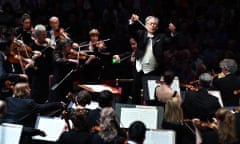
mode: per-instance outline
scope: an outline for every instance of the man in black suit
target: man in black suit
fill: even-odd
[[[224,77],[214,80],[213,85],[214,89],[220,90],[223,103],[224,106],[239,106],[239,101],[240,93],[238,92],[240,89],[240,78],[235,75],[236,70],[237,72],[238,66],[235,60],[233,59],[225,59],[221,61],[219,65],[222,70],[222,72],[224,75]]]
[[[184,115],[184,119],[185,118],[189,119],[198,118],[203,121],[211,120],[211,119],[216,111],[216,110],[220,108],[220,105],[217,98],[213,96],[208,93],[208,89],[209,89],[212,83],[212,77],[211,75],[207,73],[204,73],[200,75],[199,80],[199,90],[197,91],[188,91],[186,92],[184,101],[182,104],[183,111]]]
[[[136,39],[138,46],[135,52],[135,59],[136,57],[135,66],[134,78],[133,91],[134,89],[133,96],[133,103],[137,104],[141,104],[140,91],[142,87],[142,77],[145,76],[160,76],[161,71],[164,69],[162,64],[163,62],[163,51],[166,45],[171,42],[172,38],[175,37],[176,33],[176,28],[171,22],[169,25],[169,29],[171,33],[169,36],[168,36],[164,34],[157,34],[159,19],[156,17],[152,16],[148,16],[145,20],[145,25],[143,25],[139,20],[139,16],[134,14],[132,14],[132,16],[129,21],[129,31],[132,36]],[[138,22],[142,24],[142,25],[147,30],[137,30],[134,22]]]
[[[56,102],[52,103],[40,104],[36,103],[33,99],[30,99],[30,89],[28,84],[26,83],[17,83],[14,88],[13,97],[10,97],[6,98],[7,108],[7,113],[6,118],[11,119],[12,119],[18,123],[19,124],[21,124],[25,126],[33,127],[35,123],[35,121],[37,114],[42,113],[44,113],[57,110],[61,110],[66,105],[62,102]]]

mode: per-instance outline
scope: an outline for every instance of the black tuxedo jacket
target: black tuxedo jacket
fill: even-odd
[[[220,105],[217,98],[209,94],[207,90],[205,89],[199,89],[199,91],[187,91],[185,97],[184,101],[182,104],[183,111],[184,115],[184,118],[192,119],[193,118],[198,118],[204,121],[211,119],[214,115],[217,109],[220,108]]]
[[[50,103],[44,104],[38,104],[32,99],[24,99],[11,97],[7,97],[9,98],[6,98],[7,108],[7,117],[8,119],[12,119],[18,123],[19,124],[23,124],[24,126],[28,126],[33,127],[35,123],[35,119],[38,113],[41,113],[50,111],[60,109],[62,108],[62,104],[59,102]]]
[[[236,90],[240,90],[240,79],[235,75],[231,74],[229,75],[228,75],[223,78],[217,79],[213,81],[213,85],[214,89],[219,90],[220,90],[222,99],[223,101],[224,106],[239,106],[239,100],[240,94],[234,94],[235,89]]]
[[[171,37],[170,35],[166,34],[159,33],[155,33],[153,39],[152,37],[153,54],[156,59],[159,66],[160,68],[160,65],[162,70],[163,56],[163,51],[168,48],[169,44],[174,40],[172,39],[176,39],[176,37]],[[131,36],[131,37],[135,38],[138,44],[138,46],[136,50],[135,55],[136,59],[139,59],[143,57],[146,51],[147,46],[149,38],[148,39],[148,34],[146,30],[139,30],[135,29],[137,28],[135,24],[131,24],[133,25],[129,25],[129,32]]]

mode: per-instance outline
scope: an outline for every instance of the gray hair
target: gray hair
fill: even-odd
[[[232,74],[233,74],[237,71],[238,67],[237,63],[236,62],[234,59],[224,59],[220,62],[219,66],[221,69],[225,69]]]
[[[116,114],[113,108],[109,107],[105,107],[107,108],[103,108],[100,115],[100,126],[101,132],[100,130],[99,135],[105,142],[109,142],[113,140],[117,135],[118,134],[117,131],[114,121],[115,121],[115,118]]]
[[[153,16],[150,16],[146,17],[145,21],[145,25],[150,19],[155,19],[157,21],[157,25],[159,23],[159,19],[157,17]]]
[[[211,84],[213,80],[213,77],[208,73],[202,73],[199,77],[200,86],[205,87],[210,87]]]
[[[42,31],[46,31],[46,27],[44,25],[40,24],[39,24],[35,26],[34,30],[34,34],[35,36],[39,36],[39,35]]]

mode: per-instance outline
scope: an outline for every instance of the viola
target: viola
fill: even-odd
[[[59,38],[60,39],[66,39],[70,40],[72,39],[68,36],[70,35],[66,32],[67,31],[62,28],[59,29],[54,31],[54,36]]]

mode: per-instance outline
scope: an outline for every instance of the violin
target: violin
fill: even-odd
[[[59,29],[54,31],[54,36],[59,38],[60,39],[66,39],[71,40],[68,33],[66,31],[68,28],[65,30],[62,28]]]
[[[193,122],[197,128],[201,129],[205,129],[208,128],[206,129],[218,130],[218,127],[216,123],[212,122],[203,122],[199,120],[197,120],[193,121]]]
[[[78,58],[80,60],[85,60],[90,56],[86,53],[88,52],[81,51],[79,52],[73,49],[72,48],[69,54],[67,54],[67,59],[77,59]]]
[[[17,54],[19,54],[24,57],[27,58],[31,57],[32,55],[32,48],[27,45],[20,40],[14,40],[11,45],[10,48],[10,50]]]

